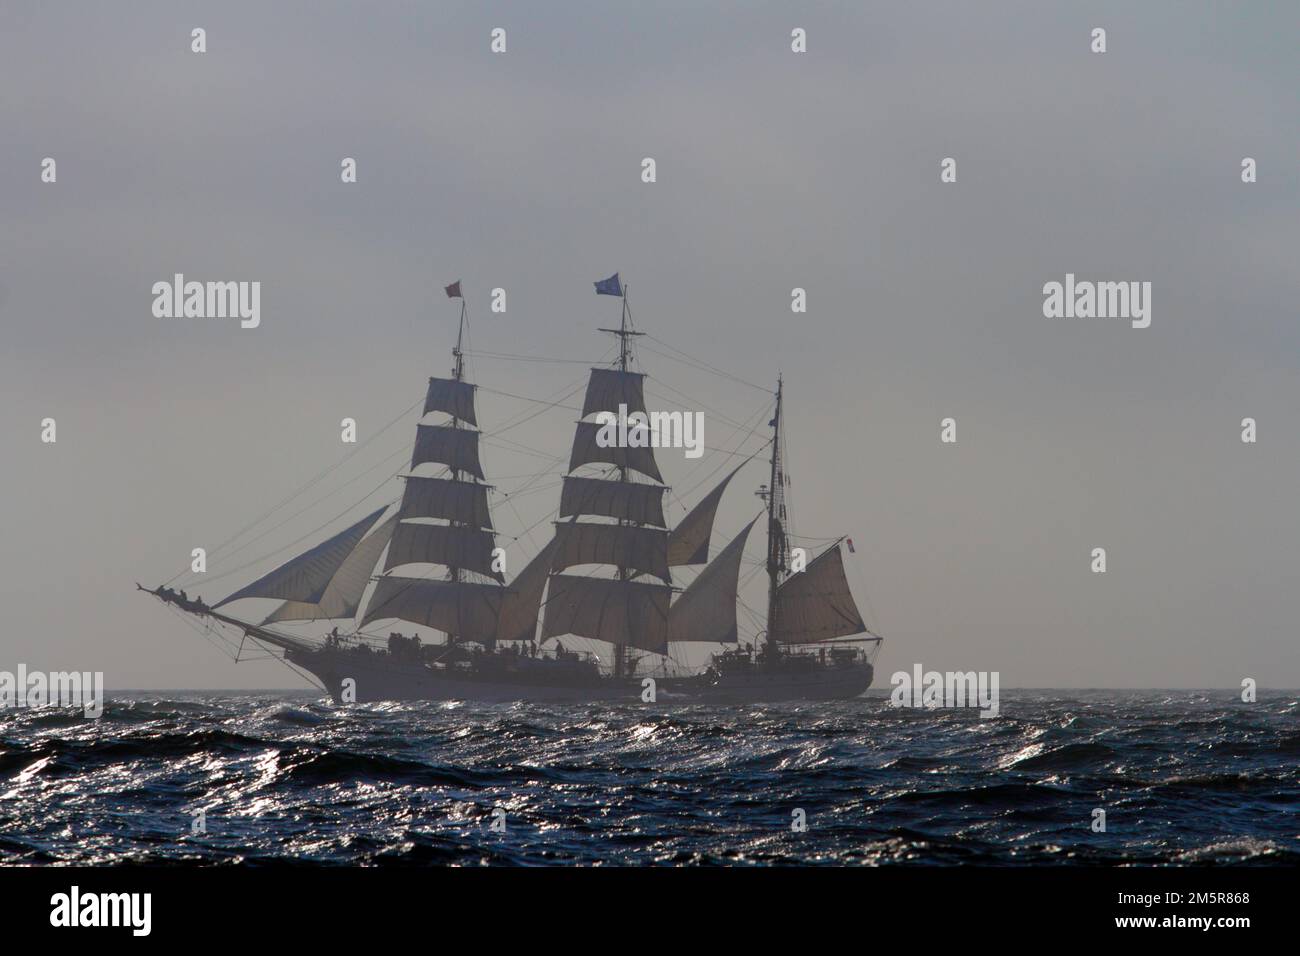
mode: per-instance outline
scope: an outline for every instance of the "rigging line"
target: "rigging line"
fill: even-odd
[[[652,334],[647,332],[645,337],[703,366],[708,370],[737,382],[766,393],[771,393],[770,387],[759,386],[709,364],[700,359],[696,359],[688,353],[681,350]]]
[[[549,401],[533,398],[479,385],[476,386],[479,390],[516,399],[549,407],[554,407],[563,408],[575,411],[581,411],[579,406],[566,405],[559,401]]]
[[[211,627],[203,627],[168,603],[167,610],[178,618],[187,626],[213,647],[224,647],[223,653],[230,654],[233,642],[223,636],[215,629]]]
[[[685,365],[697,371],[704,372],[724,378],[755,389],[770,393],[771,390],[731,375],[706,364],[658,350],[647,345],[641,344],[640,348],[659,356]]]
[[[509,439],[489,438],[483,438],[484,442],[493,446],[547,460],[556,460],[557,456],[548,453]]]
[[[306,541],[313,538],[324,528],[329,526],[355,508],[361,502],[356,502],[323,523],[292,542],[245,563],[237,567],[212,577],[203,577],[202,584],[214,583],[269,559]],[[396,476],[389,476],[359,501],[364,501],[382,488]],[[396,503],[400,499],[394,499],[385,505],[385,509]]]
[[[679,388],[667,382],[647,373],[647,377],[657,385],[661,385],[668,390],[675,393],[692,405],[710,413],[714,417],[733,427],[738,427],[738,422],[733,418],[724,414],[708,404],[689,395]],[[672,399],[668,396],[660,396],[652,389],[646,389],[647,393],[653,396]]]
[[[731,462],[723,462],[719,463],[707,474],[679,496],[675,492],[671,492],[673,496],[684,508],[686,507],[684,499],[689,497],[697,490],[709,482],[725,467]],[[737,446],[735,451],[727,453],[732,457],[740,453],[744,446],[755,435],[755,429],[742,426],[741,430],[749,431]],[[742,467],[759,454],[772,443],[770,438],[760,446],[743,462],[738,467]],[[749,419],[752,421],[760,416],[767,410],[763,407]],[[737,431],[733,431],[729,438],[735,435]]]
[[[322,497],[304,507],[233,550],[225,559],[228,560],[294,519],[316,507],[381,466],[389,464],[394,457],[407,454],[404,448],[391,454]],[[406,468],[403,464],[370,492],[339,514],[345,514],[372,495],[394,478],[399,477]],[[336,516],[309,533],[309,536],[325,527],[339,516]],[[215,581],[220,578],[209,578],[205,577],[197,578],[197,582]],[[249,564],[255,564],[259,559],[255,559]],[[277,551],[265,556],[268,557],[279,552]],[[246,564],[241,567],[250,566]]]
[[[494,436],[498,436],[517,427],[537,417],[547,411],[547,407],[543,407],[532,413],[521,412],[512,418],[508,419],[490,434]],[[558,390],[555,394],[560,401],[566,400],[583,389],[584,385],[580,380],[576,385],[571,383]]]
[[[425,398],[421,398],[405,409],[397,416],[346,454],[339,462],[326,467],[323,471],[293,492],[262,515],[251,522],[234,535],[212,549],[208,554],[216,554],[268,518],[282,507],[308,490],[333,471],[340,467],[417,407],[422,406]],[[183,570],[167,582],[168,586],[187,572]]]
[[[516,507],[512,498],[508,498],[507,502],[515,516],[521,526],[524,524],[524,520]],[[524,529],[523,536],[527,537],[529,546],[537,548],[536,544],[532,537],[532,527]],[[520,536],[515,536],[512,540],[518,541]]]
[[[498,353],[487,351],[475,351],[475,357],[508,361],[515,361],[562,364],[579,364],[592,365],[600,363],[582,359],[567,359],[517,355],[506,353]]]

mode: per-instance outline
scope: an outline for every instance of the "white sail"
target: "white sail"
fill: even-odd
[[[492,568],[494,540],[490,532],[467,527],[405,522],[400,523],[394,532],[385,562],[385,570],[408,564],[433,563],[477,572],[504,581],[502,574]]]
[[[645,374],[605,368],[592,368],[583,406],[582,417],[603,411],[618,413],[621,405],[626,407],[626,412],[646,412],[643,385]]]
[[[755,522],[756,517],[733,539],[678,598],[672,605],[669,612],[668,642],[702,642],[735,643],[738,638],[736,613],[739,575],[746,539]]]
[[[375,620],[396,619],[437,629],[467,640],[489,641],[495,638],[503,589],[497,585],[386,576],[379,579],[362,621],[362,627]]]
[[[793,644],[811,643],[861,633],[867,630],[852,596],[845,574],[840,546],[838,542],[811,562],[804,571],[790,575],[778,586],[773,618],[769,623],[770,637],[778,642]]]
[[[722,495],[730,481],[740,469],[743,464],[729,474],[683,518],[670,534],[668,548],[668,563],[672,566],[694,565],[707,563],[709,546],[715,517]]]
[[[634,469],[658,482],[663,482],[651,447],[638,447],[611,445],[603,447],[596,440],[601,427],[595,423],[577,422],[575,437],[569,465],[570,472],[582,464],[603,463]]]
[[[342,563],[327,585],[319,602],[314,603],[293,601],[286,601],[262,621],[262,625],[289,620],[323,620],[349,618],[355,615],[375,567],[397,524],[398,516],[394,515],[379,525],[358,544]]]
[[[671,587],[664,585],[559,574],[551,576],[545,607],[542,635],[543,639],[571,634],[619,645],[626,645],[662,654],[667,652],[667,622]]]
[[[417,425],[417,435],[412,460],[412,467],[429,462],[447,465],[454,470],[466,472],[480,479],[485,477],[479,460],[478,447],[479,432],[471,430],[455,428],[448,426]]]
[[[477,426],[474,404],[474,385],[458,380],[431,377],[422,414],[439,411],[472,425]]]
[[[624,525],[569,522],[560,522],[555,527],[557,545],[550,568],[557,571],[577,565],[592,564],[613,565],[656,576],[666,581],[671,580],[667,559],[667,532],[661,529]]]
[[[533,641],[536,632],[538,615],[556,543],[553,538],[511,582],[503,598],[497,634],[498,640],[511,641]]]
[[[234,601],[246,598],[267,598],[314,603],[320,600],[331,580],[358,543],[386,508],[380,508],[360,521],[304,553],[290,560],[218,603],[217,608]]]
[[[491,527],[487,485],[447,478],[433,478],[404,476],[405,486],[399,512],[400,518],[440,518],[478,528]]]
[[[559,512],[560,517],[583,515],[611,517],[633,521],[637,523],[665,527],[662,499],[667,489],[663,486],[640,483],[615,481],[575,476],[565,476]]]

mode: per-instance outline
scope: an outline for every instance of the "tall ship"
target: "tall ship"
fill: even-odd
[[[786,502],[784,383],[778,375],[765,445],[739,462],[670,529],[665,513],[666,486],[656,459],[653,423],[669,421],[647,412],[644,372],[632,370],[634,331],[624,285],[617,274],[596,284],[596,292],[622,301],[620,324],[598,330],[617,337],[617,355],[607,366],[591,368],[548,540],[509,581],[504,574],[506,549],[497,546],[489,484],[481,463],[476,387],[465,378],[466,303],[457,281],[445,291],[460,302],[460,319],[450,378],[430,377],[400,498],[376,509],[211,605],[167,584],[144,589],[207,633],[223,632],[228,646],[238,639],[237,658],[251,644],[308,676],[340,703],[403,700],[740,703],[853,699],[869,689],[881,638],[866,627],[848,584],[840,536],[814,554],[791,545]],[[764,509],[710,558],[715,518],[726,489],[740,471],[766,464],[766,481],[756,490]],[[761,567],[766,575],[766,606],[757,613],[740,596],[746,544],[760,521],[767,537]],[[265,616],[241,610],[269,599],[279,603]],[[325,633],[307,636],[292,627],[311,621]],[[691,566],[701,569],[685,587],[673,581]],[[610,443],[604,425],[619,423],[621,440]],[[753,629],[742,636],[738,610]]]

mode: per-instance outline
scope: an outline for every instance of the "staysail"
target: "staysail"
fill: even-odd
[[[505,641],[533,641],[536,632],[538,616],[556,542],[553,538],[512,581],[503,598],[498,626],[497,639]]]
[[[738,638],[736,614],[740,571],[745,543],[757,517],[737,535],[699,575],[671,606],[669,613],[668,642],[704,642],[735,643]]]
[[[708,550],[717,509],[727,486],[743,464],[730,473],[682,519],[670,534],[668,544],[668,563],[672,566],[703,564],[708,562]]]
[[[244,598],[276,598],[281,600],[314,603],[320,601],[331,580],[362,538],[385,510],[385,505],[348,528],[280,566],[216,604],[216,608]]]
[[[394,515],[380,524],[359,543],[343,562],[330,580],[319,601],[315,603],[294,601],[286,601],[262,621],[262,625],[289,620],[321,620],[350,618],[355,615],[375,567],[397,524],[398,516]]]

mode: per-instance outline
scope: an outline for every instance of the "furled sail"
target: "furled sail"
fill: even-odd
[[[639,447],[610,445],[604,448],[596,441],[601,426],[595,423],[579,422],[576,427],[575,438],[569,465],[570,472],[582,464],[603,463],[634,469],[658,482],[663,482],[651,447]]]
[[[397,619],[443,631],[467,640],[490,641],[495,637],[503,590],[499,585],[387,576],[379,579],[362,621],[362,627],[375,620]]]
[[[385,571],[404,564],[422,563],[434,563],[477,572],[504,581],[503,575],[492,568],[494,541],[491,532],[459,526],[401,522],[394,532],[385,563]]]
[[[474,404],[474,385],[454,379],[430,378],[423,413],[427,414],[433,411],[443,412],[471,425],[477,426]]]
[[[355,615],[373,571],[397,524],[398,516],[394,515],[379,525],[358,544],[342,563],[327,585],[318,603],[286,601],[263,621],[263,625],[286,620],[321,620],[349,618]]]
[[[643,383],[645,374],[605,368],[592,368],[584,402],[582,417],[603,411],[618,413],[622,404],[628,412],[646,412]]]
[[[778,587],[773,620],[768,623],[771,637],[781,643],[810,643],[860,633],[867,630],[852,596],[845,574],[840,546],[838,542],[811,562],[804,571],[791,575]]]
[[[407,476],[399,513],[400,518],[441,518],[477,528],[489,528],[491,523],[486,485],[446,478],[431,478]]]
[[[557,571],[577,565],[590,564],[602,564],[613,565],[656,576],[666,581],[671,580],[667,558],[667,530],[627,525],[568,522],[556,524],[556,537],[557,545],[550,569]]]
[[[500,641],[532,641],[537,630],[537,620],[556,542],[553,538],[519,573],[510,584],[502,600],[497,636]]]
[[[757,517],[733,539],[672,604],[669,613],[668,642],[704,642],[735,643],[738,638],[736,614],[739,575],[746,539]]]
[[[565,476],[558,516],[594,515],[617,518],[660,527],[666,527],[662,502],[666,488],[658,485],[597,479],[584,477]]]
[[[730,473],[682,519],[670,534],[668,548],[668,561],[671,566],[702,564],[707,563],[713,524],[722,495],[730,481],[740,469],[743,464]]]
[[[667,626],[671,587],[663,585],[558,574],[551,577],[543,621],[542,639],[570,634],[664,654],[667,650]]]
[[[466,472],[480,479],[484,478],[478,452],[479,433],[472,430],[455,428],[448,426],[421,425],[417,425],[417,434],[412,461],[412,467],[431,462],[446,465],[454,470]]]
[[[218,607],[243,598],[267,598],[314,603],[320,601],[331,580],[365,534],[385,510],[386,506],[377,510],[360,521],[304,553],[292,559],[213,606]]]

